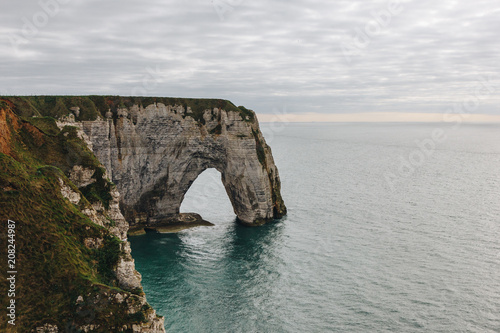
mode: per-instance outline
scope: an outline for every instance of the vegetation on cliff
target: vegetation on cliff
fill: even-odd
[[[128,331],[123,326],[144,321],[147,313],[152,311],[147,304],[134,304],[142,308],[140,312],[129,313],[131,303],[141,303],[141,299],[131,292],[119,288],[114,269],[121,255],[121,241],[110,233],[107,228],[94,223],[81,212],[99,200],[105,207],[109,202],[109,191],[114,185],[109,182],[95,157],[78,136],[75,128],[69,127],[59,130],[54,119],[49,117],[27,118],[26,110],[32,110],[36,115],[39,99],[20,98],[11,102],[3,100],[0,106],[0,219],[0,238],[7,240],[7,219],[16,221],[15,243],[16,247],[16,325],[13,332],[28,332],[46,324],[57,325],[61,331],[78,331],[85,326],[94,332]],[[81,191],[68,179],[69,172],[76,164],[94,170],[94,182]],[[0,273],[2,295],[0,305],[4,310],[7,306],[7,291],[6,269]],[[77,204],[71,203],[61,192],[62,184],[81,196]],[[30,108],[20,110],[24,117],[19,117],[11,109],[20,103],[28,103]],[[0,248],[1,267],[7,267],[7,246]],[[0,320],[0,332],[8,331],[7,318],[3,315]],[[96,240],[96,246],[88,246],[88,240]],[[114,297],[127,300],[127,302],[115,302]],[[90,103],[87,117],[92,115]],[[54,117],[60,111],[52,109]]]
[[[244,120],[254,120],[254,112],[241,106],[239,108],[229,101],[221,99],[205,99],[183,98],[159,97],[133,97],[111,96],[102,96],[93,95],[89,96],[7,96],[1,97],[6,101],[12,102],[15,107],[18,114],[25,117],[42,116],[49,116],[55,118],[59,118],[67,115],[70,108],[75,107],[80,107],[77,120],[95,120],[99,115],[104,119],[109,109],[116,116],[118,108],[129,108],[135,105],[146,107],[152,104],[159,103],[174,106],[182,106],[186,111],[189,106],[193,113],[183,115],[193,117],[196,121],[204,122],[202,114],[207,109],[219,108],[228,111],[235,111],[240,112]]]

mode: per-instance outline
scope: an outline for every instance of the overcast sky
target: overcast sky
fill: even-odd
[[[105,94],[224,98],[262,113],[284,112],[291,113],[351,113],[384,112],[442,113],[457,103],[469,102],[471,113],[500,115],[500,0],[453,1],[449,0],[387,1],[327,0],[195,0],[191,1],[157,0],[44,0],[40,2],[24,0],[1,0],[0,29],[3,46],[0,50],[0,94]]]

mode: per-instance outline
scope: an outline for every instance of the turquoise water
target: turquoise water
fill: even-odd
[[[258,228],[249,228],[235,224],[231,207],[216,170],[207,170],[194,183],[183,203],[182,210],[197,212],[216,225],[169,235],[151,234],[130,238],[137,269],[143,276],[143,284],[148,300],[165,319],[167,331],[172,332],[500,332],[500,125],[465,125],[455,129],[448,125],[413,124],[291,124],[281,127],[262,124],[263,131],[271,147],[282,179],[283,195],[290,214],[281,221]],[[436,128],[441,129],[447,138],[432,145],[428,140]],[[417,140],[426,142],[430,152],[419,154]]]

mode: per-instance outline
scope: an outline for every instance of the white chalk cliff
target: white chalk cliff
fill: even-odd
[[[269,147],[261,134],[257,120],[253,112],[226,111],[218,108],[207,109],[197,115],[188,107],[158,103],[143,107],[137,105],[119,108],[113,112],[108,111],[105,119],[83,122],[83,130],[92,143],[94,153],[107,170],[112,181],[116,184],[121,196],[121,207],[127,221],[132,225],[155,226],[153,225],[175,223],[179,221],[179,209],[185,194],[198,175],[208,168],[214,168],[221,172],[222,180],[237,216],[241,222],[250,225],[259,225],[286,214],[286,208],[280,194],[280,178]]]

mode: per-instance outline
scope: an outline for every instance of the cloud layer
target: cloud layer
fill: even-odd
[[[330,113],[395,112],[442,113],[457,103],[463,103],[475,98],[478,103],[472,113],[500,114],[500,40],[497,35],[500,30],[500,4],[497,0],[457,1],[377,1],[345,0],[330,2],[315,0],[212,0],[178,1],[168,0],[122,1],[72,0],[42,0],[38,2],[19,0],[4,4],[0,17],[0,30],[3,46],[0,50],[0,94],[105,94],[226,98],[262,113],[273,113],[273,109],[284,110],[288,113]],[[477,92],[480,80],[486,80],[479,98]]]

